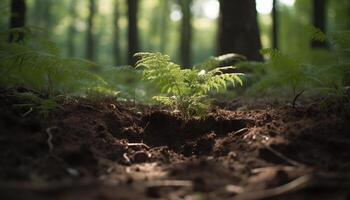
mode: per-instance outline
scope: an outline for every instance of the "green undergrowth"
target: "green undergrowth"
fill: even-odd
[[[186,118],[193,116],[203,116],[203,114],[209,105],[207,97],[208,92],[215,90],[216,91],[226,90],[229,82],[234,86],[243,84],[240,77],[244,74],[227,71],[236,69],[232,66],[220,67],[214,67],[210,70],[191,68],[193,69],[182,69],[181,66],[172,62],[169,56],[158,53],[137,53],[135,56],[141,59],[136,64],[136,68],[143,68],[143,79],[151,82],[161,88],[161,95],[154,96],[153,99],[160,103],[171,107],[175,110],[178,110]],[[215,58],[211,64],[212,66],[217,64]],[[210,67],[207,63],[206,68]]]
[[[17,94],[20,96],[29,98],[23,102],[30,102],[15,106],[25,106],[35,108],[42,110],[50,110],[50,107],[54,107],[54,102],[57,96],[61,95],[83,97],[94,99],[98,99],[106,97],[117,97],[119,92],[112,87],[105,79],[94,72],[98,66],[90,61],[77,58],[66,58],[61,56],[56,44],[40,36],[40,30],[36,30],[32,28],[18,28],[0,33],[0,72],[1,76],[0,83],[0,88],[11,88],[22,87],[35,92],[30,94],[29,93]],[[19,42],[9,42],[10,34],[14,41]],[[41,97],[33,98],[37,92]]]
[[[248,90],[248,94],[256,96],[256,95],[273,96],[280,98],[288,95],[294,107],[297,99],[303,96],[313,97],[314,96],[323,97],[323,100],[334,103],[346,104],[350,103],[349,99],[350,49],[350,31],[333,32],[328,39],[321,31],[314,31],[314,40],[323,41],[328,40],[331,49],[327,50],[316,49],[313,56],[317,59],[317,62],[312,63],[299,60],[295,56],[286,54],[276,49],[262,49],[261,53],[269,58],[267,62],[249,66],[252,71],[249,76],[253,81],[252,85]]]

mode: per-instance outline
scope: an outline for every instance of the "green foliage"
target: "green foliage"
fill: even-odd
[[[325,33],[324,33],[319,29],[313,26],[311,26],[310,29],[311,39],[315,41],[319,41],[322,42],[326,41],[327,37],[326,37]]]
[[[90,62],[81,59],[71,58],[64,58],[60,56],[59,50],[54,43],[44,39],[34,37],[32,29],[26,28],[20,28],[0,33],[0,72],[1,76],[0,87],[11,87],[22,86],[32,90],[38,91],[46,94],[50,97],[62,93],[71,95],[86,96],[91,93],[91,91],[104,93],[110,95],[117,95],[117,92],[113,90],[109,84],[99,76],[91,72],[97,66]],[[14,38],[18,37],[21,33],[25,35],[24,41],[17,43],[8,43],[9,34],[12,34]]]
[[[196,116],[200,116],[207,107],[208,105],[205,101],[206,94],[210,91],[214,90],[218,91],[227,89],[227,82],[232,83],[235,87],[237,83],[243,85],[240,76],[243,74],[235,73],[223,73],[223,71],[235,69],[234,67],[230,66],[217,68],[209,71],[194,69],[181,69],[181,67],[171,61],[169,56],[158,53],[138,53],[134,56],[140,57],[140,60],[136,64],[136,68],[143,68],[143,78],[156,84],[161,88],[161,92],[166,94],[166,96],[155,96],[154,99],[163,104],[171,106],[175,109],[179,110],[185,117]]]
[[[270,57],[270,61],[266,63],[266,75],[262,79],[259,84],[255,86],[254,90],[262,90],[269,89],[275,87],[282,87],[287,88],[291,91],[293,96],[302,91],[306,81],[308,80],[308,76],[307,72],[308,72],[307,66],[301,64],[301,63],[289,56],[284,54],[278,50],[274,49],[263,49],[260,54]]]
[[[251,88],[250,92],[257,93],[264,91],[268,92],[272,89],[281,96],[287,87],[292,92],[293,98],[293,105],[298,97],[305,91],[313,95],[320,95],[324,96],[328,99],[341,99],[349,101],[348,90],[349,92],[350,79],[348,78],[350,73],[350,31],[344,31],[340,32],[334,32],[329,39],[331,45],[338,59],[337,63],[333,64],[326,63],[315,65],[304,63],[295,59],[294,57],[284,54],[280,51],[275,49],[264,49],[260,52],[271,59],[265,64],[263,74],[260,69],[255,75],[258,73],[261,79]],[[312,29],[312,39],[320,41],[324,41],[328,38],[318,29]],[[328,54],[332,54],[334,52],[328,52]]]
[[[120,91],[120,99],[127,100],[131,100],[146,103],[150,102],[151,97],[148,95],[159,93],[159,89],[153,85],[142,80],[142,71],[134,68],[130,66],[117,66],[119,67],[111,66],[104,66],[99,70],[98,75],[102,77],[105,80],[111,85],[112,85],[115,90]]]

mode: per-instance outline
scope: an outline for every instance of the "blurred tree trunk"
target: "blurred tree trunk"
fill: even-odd
[[[43,28],[45,29],[47,36],[49,36],[51,31],[52,31],[52,15],[51,17],[52,9],[52,1],[50,0],[45,0],[41,3],[43,3],[43,17],[42,15],[43,23]]]
[[[181,33],[181,38],[180,55],[181,63],[183,67],[188,68],[191,66],[191,57],[192,53],[191,52],[192,32],[192,25],[191,23],[192,19],[191,10],[191,6],[192,0],[179,0],[182,12]]]
[[[136,59],[132,56],[136,53],[139,52],[139,48],[138,29],[137,24],[138,4],[138,0],[127,0],[128,10],[128,57],[128,64],[130,65],[134,65],[136,61]]]
[[[120,4],[119,0],[114,0],[114,4],[113,23],[113,46],[114,64],[117,66],[121,65],[121,61],[120,42],[120,35],[119,20],[120,16],[119,7]]]
[[[32,23],[33,23],[37,26],[44,29],[47,37],[48,36],[49,36],[52,29],[53,21],[52,23],[53,18],[51,12],[52,14],[52,7],[53,3],[52,0],[35,0],[34,2],[34,6],[33,10],[34,10],[32,17]]]
[[[169,19],[169,15],[170,11],[169,2],[164,0],[161,0],[161,13],[162,11],[161,20],[160,37],[160,48],[159,46],[160,52],[164,53],[167,47],[166,45],[168,44],[168,31]]]
[[[219,54],[234,53],[241,54],[245,56],[250,60],[261,61],[263,59],[259,52],[261,45],[260,34],[257,21],[257,16],[256,5],[255,0],[220,0],[220,9],[221,17],[220,15],[219,36]]]
[[[150,16],[151,20],[149,20],[148,30],[147,37],[148,42],[146,43],[147,47],[146,46],[147,51],[153,52],[159,45],[159,39],[158,41],[159,35],[160,24],[161,18],[161,6],[160,4],[165,1],[163,0],[159,0],[162,2],[157,1],[157,4],[155,8],[151,8],[158,11],[150,13],[151,17]]]
[[[34,1],[33,11],[32,14],[33,12],[32,20],[33,18],[33,23],[34,23],[39,27],[43,27],[43,20],[44,20],[42,15],[43,5],[42,0],[38,0]]]
[[[75,41],[75,39],[77,31],[75,26],[76,24],[77,13],[76,6],[76,2],[78,1],[70,1],[70,6],[69,10],[70,14],[70,24],[68,30],[67,43],[68,51],[68,56],[72,57],[76,56]]]
[[[313,26],[321,30],[321,31],[325,33],[326,29],[326,0],[313,0]],[[327,48],[327,44],[326,42],[316,41],[312,41],[311,46],[314,48]]]
[[[95,47],[96,47],[94,35],[93,30],[94,32],[94,18],[96,13],[96,9],[95,0],[89,0],[89,15],[87,21],[88,26],[87,28],[86,47],[86,57],[88,60],[95,61],[96,57],[95,53]]]
[[[25,0],[11,0],[11,4],[10,7],[11,11],[9,29],[23,27],[25,26],[26,4]],[[9,41],[12,42],[18,42],[23,40],[24,36],[23,32],[22,34],[21,32],[18,37],[19,38],[13,38],[15,37],[11,34],[9,38]]]
[[[272,34],[273,39],[272,40],[272,44],[273,48],[278,49],[278,38],[279,40],[278,33],[279,31],[278,27],[279,29],[278,22],[278,2],[277,0],[273,0],[272,18],[273,21]]]

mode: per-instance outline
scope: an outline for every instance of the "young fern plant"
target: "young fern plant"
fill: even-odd
[[[284,54],[278,50],[269,48],[260,50],[262,55],[266,55],[270,57],[270,61],[266,63],[266,70],[267,74],[263,78],[254,88],[256,90],[266,90],[266,88],[277,87],[281,88],[286,87],[291,93],[293,97],[292,106],[295,107],[296,102],[299,97],[303,94],[305,90],[304,85],[309,79],[307,72],[307,66],[301,63],[295,59],[288,55]]]
[[[153,99],[165,105],[170,106],[174,109],[179,111],[186,118],[194,116],[203,116],[204,112],[208,106],[206,95],[209,91],[215,90],[218,91],[227,89],[227,84],[230,83],[236,86],[237,84],[241,85],[243,84],[240,77],[244,74],[238,73],[224,73],[223,71],[234,69],[236,68],[232,66],[221,67],[209,71],[194,69],[181,69],[180,65],[173,63],[168,55],[164,55],[160,53],[138,53],[134,55],[140,59],[136,64],[136,68],[143,68],[143,79],[150,81],[154,83],[161,88],[161,93],[166,95],[154,96]]]

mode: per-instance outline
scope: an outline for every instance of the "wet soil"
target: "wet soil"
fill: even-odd
[[[81,99],[61,100],[57,108],[45,119],[35,111],[22,115],[28,111],[13,106],[18,101],[10,92],[1,92],[0,100],[0,199],[13,200],[71,199],[98,200],[131,199],[287,199],[350,199],[350,114],[344,111],[322,110],[314,106],[300,106],[296,109],[286,106],[257,106],[252,109],[242,109],[244,102],[225,103],[213,107],[204,119],[195,119],[185,120],[178,114],[158,106],[136,105],[109,100],[94,102]]]

